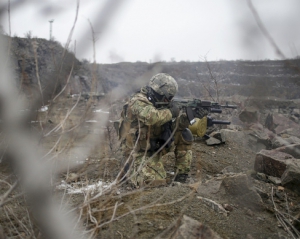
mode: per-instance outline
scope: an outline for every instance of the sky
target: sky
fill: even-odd
[[[177,61],[190,61],[247,60],[281,59],[271,41],[275,43],[286,58],[293,58],[299,55],[300,49],[300,0],[251,0],[252,4],[256,10],[261,21],[260,27],[249,5],[250,0],[108,0],[79,0],[78,16],[71,39],[70,48],[75,51],[78,59],[86,59],[93,62],[95,52],[96,63],[136,62]],[[68,42],[71,30],[75,20],[77,0],[37,0],[25,1],[11,0],[10,25],[9,26],[7,4],[1,3],[6,9],[2,15],[1,21],[4,31],[12,36],[25,37],[26,33],[31,32],[32,36],[49,39],[50,35],[50,24],[49,20],[53,20],[52,27],[52,37],[64,45]],[[95,34],[95,51],[93,51],[92,33],[89,22],[92,24]]]

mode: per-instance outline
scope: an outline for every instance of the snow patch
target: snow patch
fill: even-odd
[[[66,181],[62,180],[60,185],[59,185],[55,188],[58,190],[66,190],[66,193],[69,194],[82,194],[91,193],[91,195],[98,193],[102,191],[107,188],[109,188],[111,184],[109,183],[105,183],[101,181],[99,181],[94,184],[87,185],[83,185],[82,182],[72,183],[67,183]]]
[[[41,112],[45,112],[48,111],[48,106],[43,106],[37,111]]]
[[[109,114],[109,112],[108,111],[104,111],[101,109],[97,110],[95,110],[92,112],[99,113],[104,113]]]
[[[88,123],[97,123],[99,121],[93,120],[88,120],[84,122]]]

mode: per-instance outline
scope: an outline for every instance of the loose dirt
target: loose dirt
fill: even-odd
[[[300,197],[292,192],[260,179],[253,169],[256,152],[247,147],[241,146],[237,142],[228,140],[223,144],[215,146],[207,146],[203,140],[197,138],[193,145],[193,159],[189,182],[184,184],[172,182],[174,162],[174,154],[170,153],[163,157],[170,182],[167,186],[148,188],[134,188],[128,183],[111,187],[120,169],[120,155],[116,141],[113,145],[117,153],[111,154],[102,152],[103,147],[109,152],[109,144],[91,150],[88,157],[77,161],[77,165],[68,172],[60,173],[53,184],[54,192],[57,196],[64,195],[64,201],[78,213],[82,212],[82,224],[90,232],[94,232],[95,238],[171,238],[172,233],[178,226],[177,224],[182,216],[186,215],[208,226],[223,238],[262,238],[292,238],[276,217],[276,210],[284,212],[288,221],[293,221],[289,217],[298,215],[300,211]],[[238,196],[231,196],[219,197],[218,192],[211,188],[201,187],[209,182],[217,182],[226,172],[235,175],[239,173],[245,174],[251,189],[258,191],[261,198],[262,205],[258,207],[246,203]],[[30,210],[26,209],[24,200],[20,197],[19,200],[13,200],[0,210],[0,224],[7,236],[18,238],[27,238],[30,233],[21,226],[20,220],[28,227]],[[15,176],[6,162],[1,162],[0,167],[1,179],[13,183]],[[201,197],[210,199],[226,208],[226,213],[217,210],[205,202]],[[8,186],[2,183],[0,195],[8,190]],[[97,183],[99,185],[93,189],[86,187]],[[91,199],[100,193],[103,192],[98,198]],[[54,139],[49,140],[49,144],[53,145]],[[19,189],[11,195],[17,195]],[[16,235],[16,228],[21,234]],[[33,230],[37,233],[37,229],[33,226]],[[84,136],[80,139],[84,142]]]

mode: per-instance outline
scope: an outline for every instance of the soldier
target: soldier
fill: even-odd
[[[118,126],[118,133],[124,158],[124,170],[127,175],[130,170],[130,180],[136,186],[140,186],[149,184],[156,185],[166,184],[166,173],[162,161],[162,156],[170,151],[174,150],[175,156],[175,181],[185,182],[189,174],[192,158],[192,149],[193,135],[188,128],[189,122],[185,113],[181,113],[176,105],[172,105],[172,100],[178,90],[178,85],[174,78],[167,74],[163,73],[159,73],[151,78],[148,86],[142,87],[140,91],[134,94],[124,106]],[[165,108],[159,107],[159,102],[170,102],[169,107]]]

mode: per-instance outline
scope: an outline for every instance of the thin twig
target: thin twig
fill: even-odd
[[[275,215],[277,219],[280,223],[291,236],[291,237],[295,239],[300,238],[300,233],[291,223],[289,219],[288,219],[278,210],[276,205],[274,201],[273,195],[274,191],[274,190],[272,186],[271,196],[272,202],[274,207]],[[290,229],[291,228],[292,228],[295,234],[295,236],[293,233]],[[295,237],[296,234],[297,237]]]
[[[0,197],[0,206],[1,208],[4,204],[5,199],[9,196],[12,191],[17,187],[18,183],[18,181],[17,181],[9,188],[10,189],[6,191],[4,195]],[[1,179],[0,181],[3,182]]]

